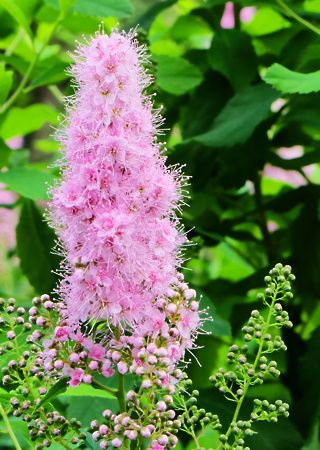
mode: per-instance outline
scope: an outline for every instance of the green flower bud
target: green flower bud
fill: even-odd
[[[239,347],[237,345],[233,345],[229,348],[229,352],[233,352],[235,353],[239,351]]]
[[[254,432],[250,429],[246,429],[244,432],[245,435],[248,436],[253,436]]]

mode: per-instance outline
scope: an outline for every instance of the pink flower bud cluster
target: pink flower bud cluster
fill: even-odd
[[[140,63],[147,62],[144,47],[139,47],[132,34],[126,35],[115,30],[109,35],[97,33],[87,45],[79,44],[74,57],[75,63],[71,70],[77,85],[76,95],[66,101],[67,114],[64,129],[56,133],[63,147],[63,158],[60,164],[64,180],[52,190],[53,203],[51,211],[52,226],[56,227],[60,236],[60,243],[66,258],[67,272],[59,291],[67,306],[68,315],[74,322],[91,318],[107,319],[116,324],[123,320],[132,323],[143,320],[144,313],[149,311],[156,297],[164,294],[175,281],[180,260],[179,249],[186,239],[178,228],[178,221],[175,212],[182,197],[182,177],[179,170],[167,168],[156,139],[157,127],[162,121],[159,111],[153,112],[151,99],[145,95],[143,89],[150,84],[150,78]]]
[[[100,330],[97,334],[86,332],[79,327],[75,332],[61,316],[53,334],[48,334],[48,338],[42,340],[43,349],[39,354],[42,366],[51,376],[60,377],[65,374],[70,377],[69,385],[76,388],[82,382],[91,385],[94,374],[99,373],[104,377],[109,379],[116,371],[124,375],[130,372],[141,378],[143,389],[149,389],[154,383],[159,389],[171,386],[174,393],[174,386],[181,378],[182,371],[178,368],[179,363],[183,358],[186,350],[194,348],[197,331],[203,321],[198,311],[199,303],[194,299],[195,291],[189,289],[187,284],[183,282],[183,276],[179,274],[180,281],[176,285],[176,289],[170,289],[167,296],[158,298],[150,316],[145,316],[145,321],[130,329],[127,324],[126,332],[117,340],[111,334],[108,328]],[[30,336],[31,340],[37,338],[35,332]]]

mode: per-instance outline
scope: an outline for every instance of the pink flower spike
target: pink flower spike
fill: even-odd
[[[62,158],[61,163],[62,181],[51,188],[50,225],[57,229],[63,254],[66,259],[66,273],[58,289],[60,296],[66,307],[65,315],[70,325],[89,319],[107,319],[115,325],[123,321],[129,324],[138,323],[154,306],[155,298],[159,307],[167,302],[163,297],[177,279],[177,270],[182,260],[178,249],[188,240],[180,230],[176,212],[182,199],[183,176],[178,168],[166,168],[162,147],[157,141],[158,126],[163,122],[158,110],[153,112],[153,103],[143,89],[150,84],[151,78],[142,65],[147,60],[145,47],[138,47],[134,31],[127,34],[113,29],[109,37],[103,31],[79,46],[73,58],[75,63],[70,70],[77,86],[75,95],[66,101],[66,114],[63,127],[56,133],[61,145]],[[166,326],[162,316],[155,324],[156,335]],[[105,355],[96,355],[89,358],[100,360]]]

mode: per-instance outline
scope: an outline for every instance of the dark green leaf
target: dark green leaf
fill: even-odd
[[[0,140],[0,169],[1,169],[8,164],[10,156],[12,151],[11,150],[1,138]]]
[[[247,87],[236,93],[234,97],[230,100],[214,121],[212,129],[206,133],[192,138],[198,142],[210,147],[230,147],[237,144],[241,144],[247,141],[257,126],[263,121],[267,119],[270,114],[270,108],[272,103],[278,98],[279,94],[275,90],[264,84],[258,84],[258,85]]]
[[[156,4],[152,4],[150,8],[144,13],[142,14],[136,22],[137,23],[145,30],[148,32],[153,22],[159,13],[163,10],[171,6],[179,0],[164,0],[166,1],[157,2]]]
[[[110,399],[94,397],[90,397],[90,400],[86,397],[67,397],[70,401],[69,405],[67,409],[67,417],[69,418],[76,417],[82,423],[84,427],[88,427],[91,421],[97,418],[102,416],[102,412],[107,408],[111,410],[116,414],[119,409],[117,398]]]
[[[182,95],[202,83],[203,77],[198,68],[183,58],[171,57],[163,55],[156,55],[155,59],[158,63],[156,79],[158,85],[165,91],[175,95]]]
[[[53,84],[58,83],[66,79],[67,77],[65,71],[68,66],[66,63],[62,63],[53,66],[46,70],[33,80],[27,90],[29,91],[30,90],[40,86]]]
[[[32,41],[33,36],[27,19],[24,13],[14,1],[10,0],[0,0],[0,4],[16,21],[26,32]]]
[[[92,435],[93,434],[87,433],[86,440],[85,439],[85,444],[92,450],[100,450],[101,448],[99,444],[99,442],[94,441]]]
[[[50,173],[37,170],[31,168],[21,167],[16,167],[4,172],[0,172],[0,181],[6,184],[9,188],[23,196],[29,198],[33,200],[40,200],[38,199],[47,200],[48,198],[47,191],[48,187],[45,183],[54,184],[54,177]]]
[[[288,69],[280,64],[276,63],[267,69],[266,73],[261,77],[266,83],[270,84],[275,88],[284,93],[294,93],[307,94],[312,92],[316,92],[320,91],[320,71],[315,72],[307,74],[295,72]]]
[[[183,118],[183,137],[184,139],[204,133],[211,128],[214,119],[224,106],[226,101],[233,95],[232,89],[228,82],[220,73],[209,70],[205,75],[204,81],[195,89],[187,106],[186,113]],[[187,152],[184,156],[188,158],[188,164],[190,164],[190,152]],[[219,86],[219,89],[211,89],[215,85]],[[182,161],[180,158],[179,160],[180,164]]]
[[[202,296],[200,304],[202,309],[210,308],[208,310],[209,317],[211,316],[213,319],[213,321],[206,321],[203,326],[203,330],[210,332],[213,336],[218,337],[232,337],[232,331],[229,323],[225,320],[220,317],[217,313],[215,307],[213,303],[205,293],[197,287],[197,293]]]
[[[4,66],[0,64],[0,104],[4,103],[10,91],[12,84],[13,71],[6,71]]]
[[[34,411],[36,411],[41,407],[47,403],[52,401],[53,400],[58,396],[62,394],[67,390],[69,377],[62,377],[59,381],[54,384],[45,395],[37,405]]]
[[[250,37],[245,33],[235,29],[230,30],[225,30],[215,35],[212,41],[211,47],[208,53],[209,61],[212,69],[221,73],[227,78],[228,78],[234,89],[237,90],[250,84],[255,78],[257,74],[257,60],[253,48]]]
[[[17,247],[17,252],[20,259],[20,265],[21,269],[35,289],[38,294],[49,293],[53,290],[57,282],[57,277],[51,272],[58,270],[60,259],[57,255],[53,255],[51,252],[55,244],[55,234],[47,225],[39,211],[31,200],[24,199],[19,221],[16,231]]]
[[[6,140],[18,136],[23,136],[39,129],[47,122],[53,124],[57,123],[57,113],[55,110],[44,104],[34,104],[24,108],[14,107],[10,110],[0,128],[0,136]]]

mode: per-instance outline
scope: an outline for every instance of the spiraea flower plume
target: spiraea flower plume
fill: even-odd
[[[66,304],[69,320],[107,319],[115,325],[124,320],[130,324],[141,320],[149,313],[156,298],[166,293],[170,287],[178,284],[177,269],[181,263],[180,247],[187,241],[181,230],[176,212],[183,198],[182,191],[184,180],[179,169],[166,167],[161,145],[157,141],[158,126],[163,122],[159,111],[153,111],[152,99],[144,94],[144,88],[150,84],[150,78],[142,64],[147,62],[146,49],[138,46],[133,33],[127,35],[114,30],[109,36],[101,32],[85,44],[79,44],[73,57],[75,62],[70,71],[76,82],[76,94],[66,100],[66,115],[63,127],[56,133],[63,149],[63,157],[60,162],[63,181],[52,190],[53,201],[50,215],[52,224],[57,230],[60,237],[60,244],[66,260],[66,274],[59,288],[59,294]]]

